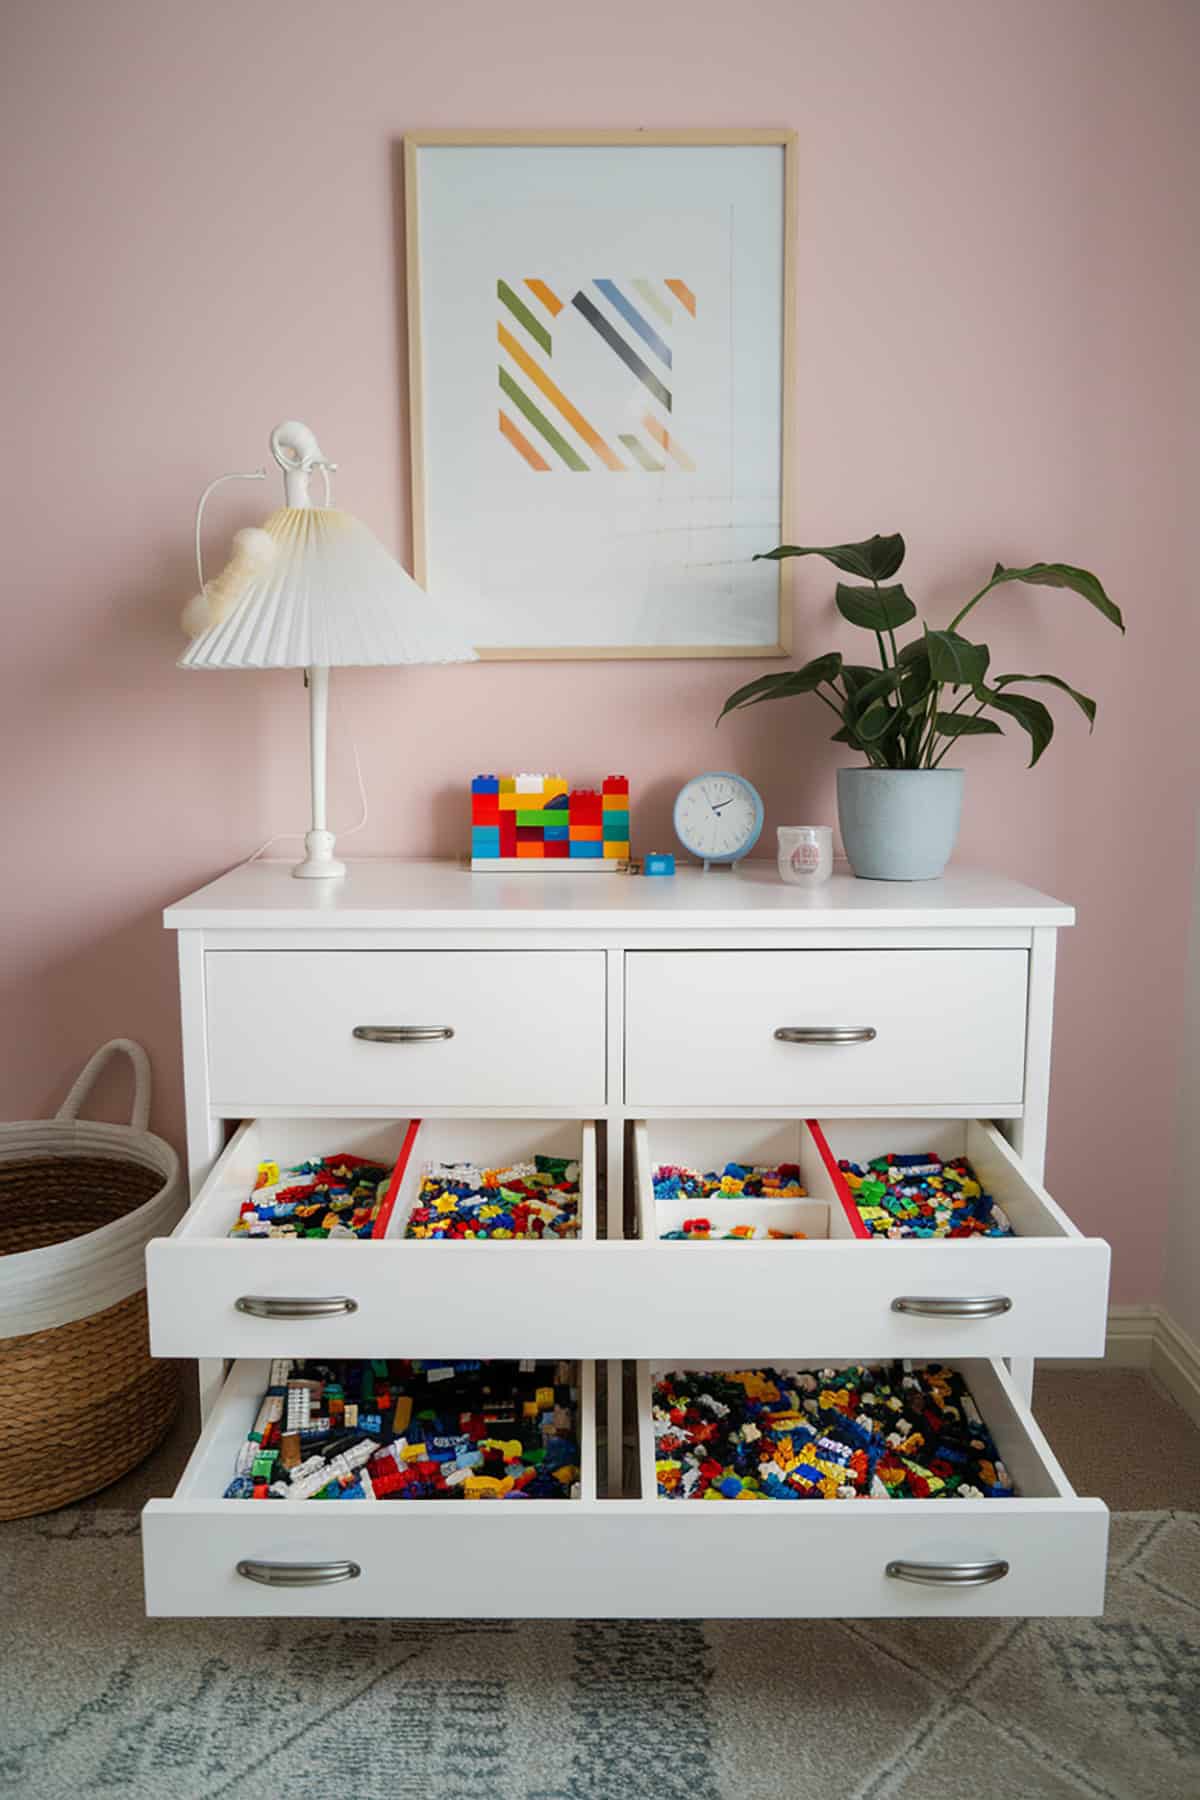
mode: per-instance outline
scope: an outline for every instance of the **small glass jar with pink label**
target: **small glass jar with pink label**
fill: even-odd
[[[833,867],[832,826],[782,826],[777,828],[777,865],[781,880],[797,886],[816,887],[829,880]]]

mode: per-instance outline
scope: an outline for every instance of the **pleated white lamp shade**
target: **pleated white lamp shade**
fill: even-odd
[[[265,570],[255,577],[224,618],[196,635],[178,662],[181,668],[324,668],[449,663],[476,660],[476,651],[364,524],[340,509],[288,506],[277,511],[262,524],[276,548]]]

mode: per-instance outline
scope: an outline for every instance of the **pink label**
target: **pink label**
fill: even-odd
[[[809,873],[817,870],[820,865],[820,848],[809,841],[795,847],[791,852],[790,865],[795,873]]]

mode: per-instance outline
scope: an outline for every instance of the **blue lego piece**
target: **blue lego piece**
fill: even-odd
[[[569,847],[570,859],[603,858],[603,841],[571,841]]]
[[[472,855],[478,857],[500,857],[500,826],[472,826]]]
[[[490,775],[478,775],[472,780],[471,789],[472,794],[498,794],[500,790],[498,776]]]
[[[648,876],[658,877],[675,876],[675,859],[673,853],[648,853],[643,860],[643,875]]]

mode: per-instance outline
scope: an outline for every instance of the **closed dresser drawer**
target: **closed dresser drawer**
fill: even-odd
[[[625,960],[627,1008],[626,1099],[641,1106],[803,1106],[812,1110],[846,1106],[969,1106],[987,1114],[1022,1103],[1025,1044],[1027,953],[1021,949],[634,952]]]
[[[380,1106],[415,1115],[430,1107],[586,1107],[605,1100],[605,981],[602,951],[211,951],[206,958],[206,1001],[211,1107],[234,1115],[271,1108]]]

